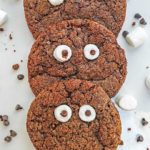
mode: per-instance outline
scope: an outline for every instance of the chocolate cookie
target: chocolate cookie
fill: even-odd
[[[64,0],[24,0],[24,7],[26,19],[29,27],[34,37],[35,38],[51,24],[56,23],[60,21],[75,19],[89,19],[97,22],[105,26],[109,29],[117,36],[123,24],[125,18],[126,12],[126,0]]]
[[[69,21],[64,21],[60,23],[52,25],[48,28],[48,31],[40,35],[34,44],[32,48],[31,52],[29,56],[28,65],[29,79],[30,85],[35,95],[37,95],[46,86],[53,82],[58,80],[62,80],[70,78],[75,78],[79,79],[92,81],[96,83],[101,85],[102,87],[110,97],[114,96],[118,91],[124,82],[126,75],[126,68],[127,64],[124,52],[117,43],[116,38],[111,31],[110,31],[103,26],[95,22],[88,20],[73,20]]]
[[[32,141],[34,145],[37,150],[116,150],[118,145],[121,143],[120,137],[121,133],[121,124],[120,119],[118,113],[116,109],[107,95],[100,86],[88,81],[83,81],[75,79],[72,79],[68,81],[62,81],[53,83],[49,86],[38,95],[31,105],[28,113],[27,122],[27,130]]]

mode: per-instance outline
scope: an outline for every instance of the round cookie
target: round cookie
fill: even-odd
[[[40,93],[32,103],[28,113],[27,122],[27,130],[29,134],[30,138],[34,145],[37,150],[116,150],[119,144],[121,144],[120,135],[121,137],[121,124],[118,112],[112,103],[110,99],[100,86],[92,83],[92,82],[74,79],[63,81],[53,83]],[[79,111],[82,111],[82,114],[89,118],[95,111],[96,116],[94,120],[88,121],[82,119]],[[58,116],[54,116],[56,111],[63,117],[69,115],[69,120],[64,122],[59,120]],[[83,109],[82,110],[83,106],[90,106],[86,109]],[[68,110],[69,107],[71,111],[71,118]],[[65,109],[57,109],[61,107]],[[92,108],[92,111],[88,108]]]
[[[79,79],[92,81],[96,83],[101,85],[102,87],[110,97],[114,96],[118,91],[124,82],[126,75],[126,68],[127,64],[125,56],[124,51],[117,43],[116,38],[112,32],[107,29],[103,26],[95,22],[88,20],[73,20],[69,21],[64,21],[55,25],[51,25],[45,33],[41,34],[33,45],[29,56],[28,65],[29,82],[32,89],[36,96],[45,87],[51,83],[58,80],[64,80],[70,78],[75,78]],[[71,57],[70,56],[69,61],[67,56],[67,62],[61,62],[64,60],[60,57],[60,53],[64,45]],[[89,51],[90,48],[96,51],[94,56]],[[92,61],[93,57],[97,57]]]
[[[37,38],[40,33],[47,29],[48,26],[53,23],[57,23],[61,21],[67,20],[78,19],[87,19],[95,21],[105,26],[109,29],[117,36],[123,24],[125,18],[126,12],[126,0],[74,0],[64,0],[66,1],[60,0],[24,0],[24,7],[26,19],[29,27],[35,39],[36,38]],[[56,1],[60,2],[60,5],[54,5],[53,2],[54,2]]]

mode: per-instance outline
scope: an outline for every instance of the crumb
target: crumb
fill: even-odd
[[[19,61],[22,62],[23,62],[23,60]]]
[[[0,28],[0,32],[3,32],[4,30],[4,28]]]
[[[18,70],[19,68],[19,64],[15,64],[12,66],[13,70]]]
[[[145,126],[149,124],[149,122],[144,118],[142,118],[141,123],[144,127]]]
[[[16,51],[17,50],[14,50],[14,54]]]
[[[21,110],[24,108],[20,105],[18,103],[15,108],[16,111]]]
[[[140,24],[143,25],[147,25],[147,23],[143,17],[140,21]]]
[[[132,24],[133,28],[136,24],[136,22],[133,22]]]
[[[12,130],[10,130],[10,136],[13,137],[17,136],[17,135],[16,131]]]
[[[129,128],[126,130],[130,131],[133,129]]]
[[[146,69],[149,69],[149,66],[146,66]]]

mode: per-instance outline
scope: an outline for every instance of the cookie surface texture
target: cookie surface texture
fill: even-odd
[[[56,82],[52,84],[39,94],[33,102],[29,110],[27,120],[27,130],[29,134],[30,138],[34,145],[37,150],[116,150],[121,141],[120,139],[121,131],[121,124],[118,112],[112,103],[110,99],[100,86],[88,81],[83,81],[76,79],[70,79],[72,80],[61,81]],[[63,109],[69,113],[68,109],[72,111],[72,114],[68,121],[64,122],[57,120],[54,114],[55,111],[59,111]],[[83,122],[79,115],[79,110],[86,114],[89,118],[95,111],[96,116],[91,122],[84,120]],[[60,113],[64,118],[66,113],[63,112],[63,114],[60,112]],[[81,106],[89,106],[85,108],[81,110]],[[92,111],[86,113],[86,108]]]
[[[124,82],[125,81],[127,64],[124,51],[117,43],[116,38],[112,32],[107,29],[103,26],[95,22],[87,20],[73,20],[69,21],[64,21],[61,23],[56,24],[49,27],[47,32],[41,34],[33,45],[29,56],[28,65],[29,82],[34,94],[37,95],[41,91],[48,85],[55,81],[69,79],[71,78],[92,81],[100,85],[109,96],[112,97],[117,93]]]
[[[66,1],[60,0],[24,0],[24,7],[26,19],[30,30],[35,38],[37,38],[39,34],[45,30],[51,24],[66,20],[79,19],[87,19],[95,21],[105,26],[110,30],[117,36],[123,24],[125,18],[126,12],[126,0],[64,0]],[[55,3],[60,5],[54,5],[54,1]]]

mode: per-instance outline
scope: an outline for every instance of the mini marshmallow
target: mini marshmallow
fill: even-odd
[[[137,101],[133,96],[129,95],[125,95],[121,97],[118,102],[119,107],[127,111],[130,111],[136,109],[137,105]]]
[[[70,119],[72,115],[72,111],[70,107],[66,105],[61,105],[57,107],[56,107],[54,111],[55,118],[59,121],[64,123],[65,122],[69,121],[69,119]],[[64,111],[68,112],[67,113],[67,115],[66,116],[62,116],[61,113]]]
[[[145,83],[148,89],[150,90],[150,75],[146,77]]]
[[[89,44],[85,46],[84,49],[84,56],[89,60],[93,60],[97,58],[98,58],[99,54],[100,56],[100,51],[98,47],[96,45],[92,44]],[[91,54],[91,51],[94,51],[95,54]]]
[[[144,45],[144,43],[147,38],[148,37],[146,32],[144,28],[140,27],[138,27],[136,28],[126,36],[126,40],[128,43],[130,45],[136,48],[137,47],[141,46],[143,43]]]
[[[61,4],[65,1],[63,0],[49,0],[50,3],[54,6],[56,6]]]
[[[70,49],[71,48],[66,45],[60,45],[56,47],[54,51],[53,55],[57,61],[58,60],[60,62],[65,62],[67,61],[71,58],[72,54],[72,50]],[[67,52],[67,56],[65,57],[63,57],[63,51],[66,51]]]
[[[81,105],[79,112],[79,116],[82,121],[89,122],[93,121],[96,117],[96,113],[94,108],[92,106],[88,105],[83,105],[82,107]],[[86,115],[86,111],[90,111],[90,115],[88,116]]]
[[[0,26],[4,24],[7,20],[7,13],[5,11],[1,10],[0,11]]]

